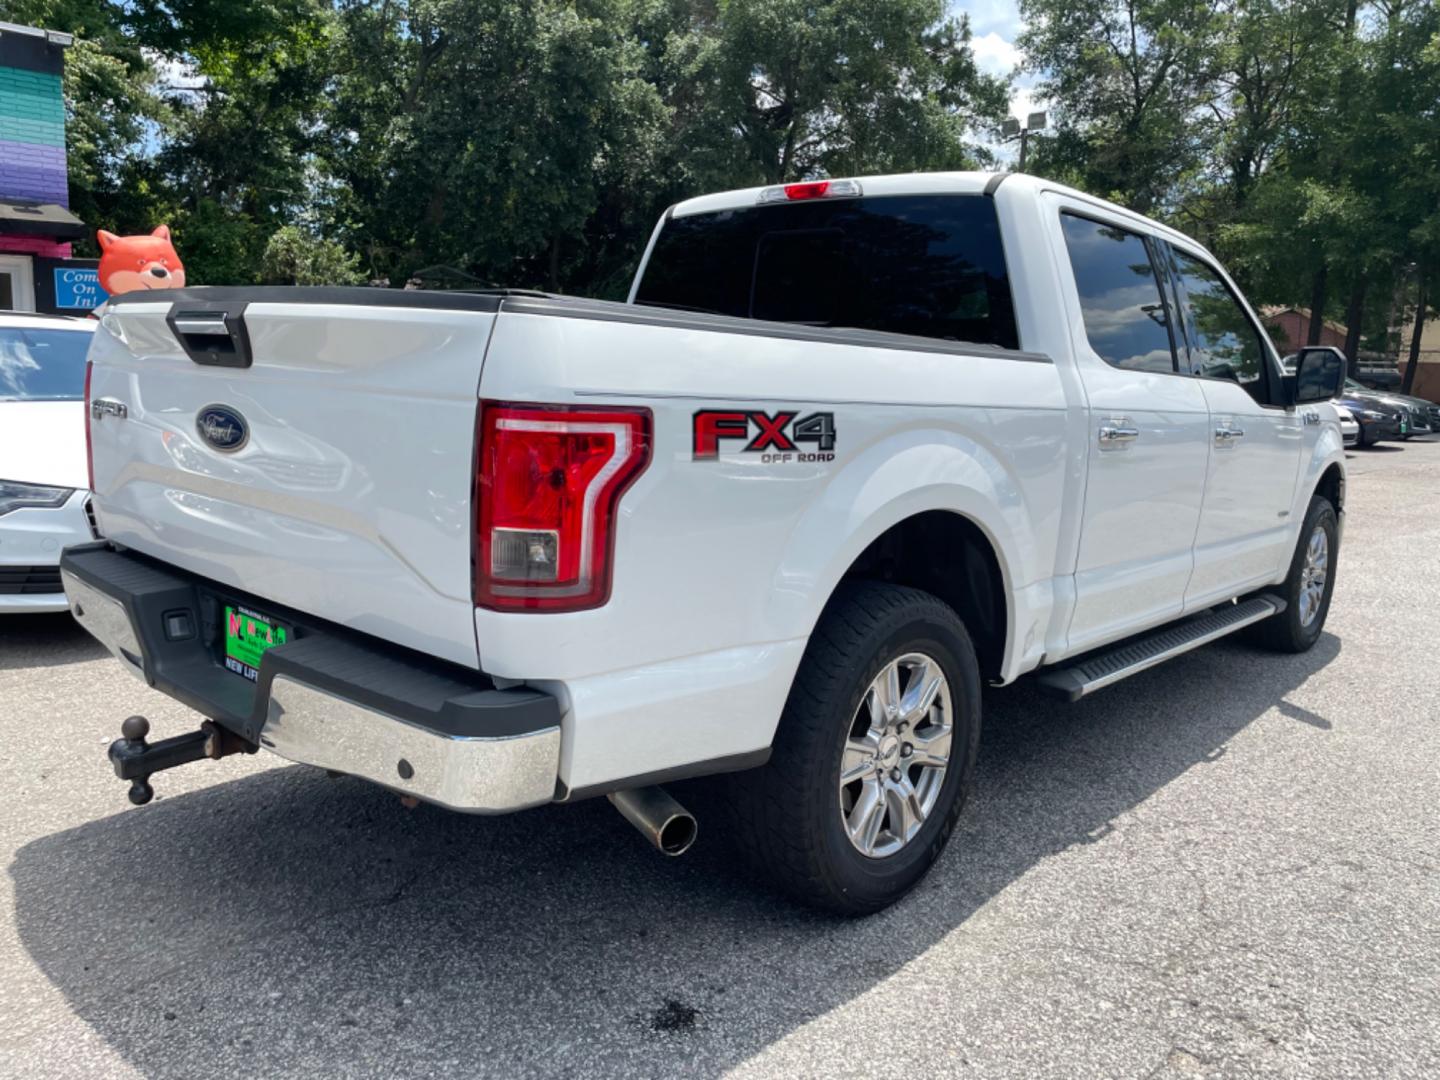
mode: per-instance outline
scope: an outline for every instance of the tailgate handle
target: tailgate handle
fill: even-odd
[[[244,316],[247,303],[241,302],[200,307],[192,303],[176,302],[170,309],[165,321],[191,360],[200,365],[237,368],[249,368],[253,360]]]
[[[203,313],[199,315],[177,315],[174,325],[177,332],[187,336],[221,336],[228,337],[230,332],[224,313],[218,313],[218,319],[215,313]]]

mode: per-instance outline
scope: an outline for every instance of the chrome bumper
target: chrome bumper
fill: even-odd
[[[326,692],[283,674],[272,680],[266,721],[260,733],[260,745],[286,759],[357,776],[414,797],[463,812],[498,813],[531,807],[552,801],[555,795],[561,736],[559,726],[521,735],[489,738],[456,737],[423,728]]]
[[[119,601],[87,583],[68,570],[62,568],[61,580],[70,611],[77,621],[110,652],[119,660],[127,672],[144,681],[145,677],[142,665],[142,652],[127,612]]]
[[[560,708],[555,698],[527,688],[498,690],[484,676],[430,663],[408,652],[322,626],[307,627],[291,641],[267,651],[252,689],[219,664],[215,643],[203,641],[203,631],[177,641],[165,621],[185,611],[202,628],[212,583],[97,545],[66,551],[60,573],[73,617],[135,675],[242,737],[287,759],[366,779],[409,796],[467,813],[503,813],[547,803],[555,798],[561,746]]]

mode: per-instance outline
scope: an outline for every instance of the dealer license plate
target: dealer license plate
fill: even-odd
[[[239,605],[226,605],[224,626],[225,640],[224,664],[227,669],[251,681],[257,680],[261,657],[268,648],[285,643],[290,635],[289,629],[270,618]]]

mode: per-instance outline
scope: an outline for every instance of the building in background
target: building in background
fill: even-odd
[[[1282,356],[1297,351],[1306,343],[1311,315],[1310,308],[1270,306],[1262,309],[1261,314],[1267,330]],[[1345,327],[1326,319],[1322,324],[1319,344],[1344,349],[1346,337]]]
[[[99,288],[95,261],[72,258],[72,242],[87,235],[87,226],[70,212],[65,143],[65,116],[61,82],[65,50],[73,42],[70,34],[0,22],[0,308],[84,315],[106,298]]]

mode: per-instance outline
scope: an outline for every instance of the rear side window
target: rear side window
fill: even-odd
[[[1193,374],[1238,382],[1262,405],[1269,400],[1266,372],[1266,354],[1257,330],[1236,298],[1216,271],[1201,261],[1172,248],[1174,265],[1183,290],[1190,333],[1190,363]]]
[[[80,400],[84,397],[85,360],[92,337],[91,331],[36,329],[9,327],[0,329],[0,400]]]
[[[636,294],[637,303],[825,327],[850,327],[1017,348],[1018,335],[994,201],[979,195],[930,195],[821,199],[673,218],[663,226]]]
[[[1145,242],[1139,235],[1085,218],[1062,213],[1061,221],[1081,305],[1087,339],[1092,349],[1108,363],[1123,369],[1172,373],[1175,367],[1167,312]]]

